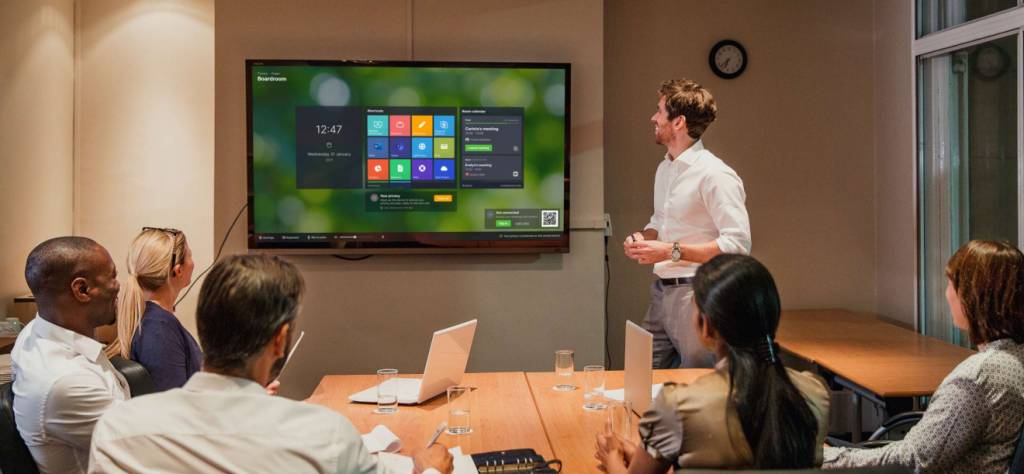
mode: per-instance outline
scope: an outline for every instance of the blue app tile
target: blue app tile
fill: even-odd
[[[439,160],[433,160],[434,170],[434,180],[454,180],[455,172],[455,164],[454,160],[446,160],[443,159]]]
[[[434,136],[455,136],[454,130],[455,126],[454,120],[454,116],[448,115],[435,115],[433,120],[434,126]]]
[[[408,137],[391,137],[389,141],[390,147],[389,158],[407,158],[411,157],[411,139]]]
[[[388,136],[389,126],[389,117],[386,115],[367,115],[367,136]]]
[[[433,138],[412,138],[412,158],[433,158]]]
[[[433,167],[432,160],[428,159],[414,159],[412,162],[412,178],[414,181],[419,180],[433,180],[432,169]]]
[[[384,137],[372,137],[367,139],[367,158],[388,158],[389,150],[388,138]]]

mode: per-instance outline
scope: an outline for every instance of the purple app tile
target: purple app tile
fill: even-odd
[[[427,159],[424,160],[416,159],[412,161],[412,180],[433,180],[433,168],[433,160]]]

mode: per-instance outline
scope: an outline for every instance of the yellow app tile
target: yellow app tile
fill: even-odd
[[[414,115],[412,118],[412,136],[433,136],[433,120],[431,115]]]

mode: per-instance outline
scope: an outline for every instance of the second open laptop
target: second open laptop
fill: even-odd
[[[408,405],[419,404],[445,392],[448,387],[460,384],[468,362],[478,320],[474,319],[451,327],[434,332],[422,378],[398,378],[398,403]],[[377,385],[350,395],[349,400],[354,402],[369,403],[377,403]]]
[[[652,367],[653,334],[631,321],[627,321],[625,332],[624,380],[624,399],[630,403],[634,411],[641,415],[645,412],[653,400],[655,390],[660,390],[660,387],[652,388],[653,373]]]

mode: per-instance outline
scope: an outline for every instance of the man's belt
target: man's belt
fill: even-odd
[[[661,278],[660,281],[664,286],[668,286],[689,285],[693,283],[693,277],[681,277],[677,278]]]

